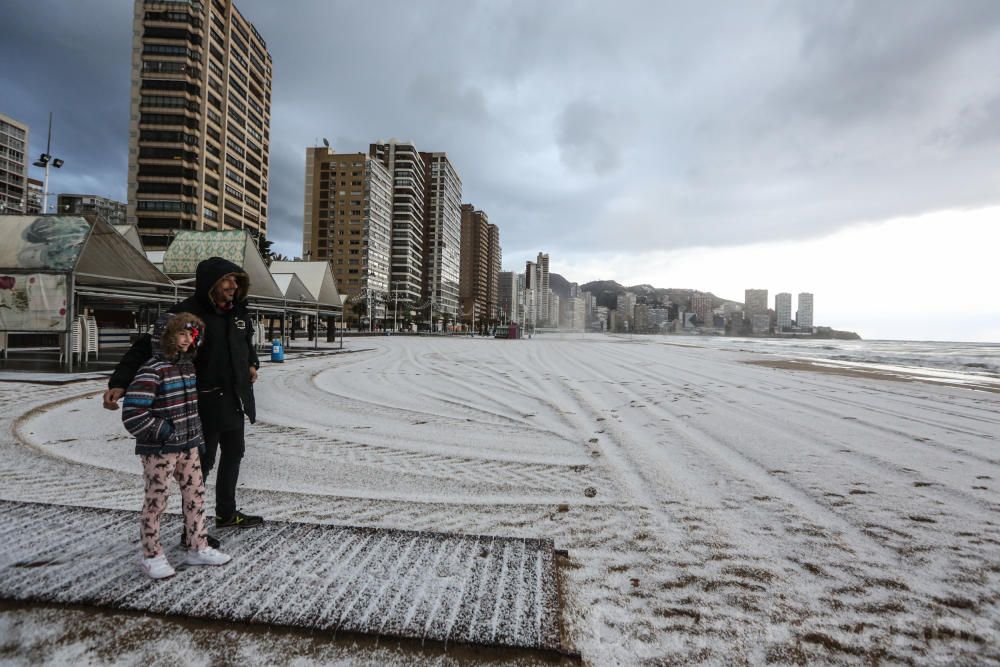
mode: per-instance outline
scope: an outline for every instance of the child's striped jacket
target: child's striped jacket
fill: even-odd
[[[196,377],[191,354],[174,355],[173,359],[166,359],[154,344],[155,355],[142,366],[126,391],[123,402],[122,422],[130,433],[136,437],[135,453],[141,455],[181,452],[195,447],[203,448],[203,439],[201,425],[198,413]],[[163,331],[162,322],[157,322],[157,334]],[[154,343],[158,343],[157,337],[154,333]]]

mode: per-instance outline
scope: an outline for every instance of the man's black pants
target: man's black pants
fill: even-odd
[[[208,431],[204,432],[205,450],[201,457],[201,466],[206,480],[216,461],[217,454],[221,454],[218,458],[219,465],[216,478],[216,516],[229,519],[237,510],[235,496],[242,458],[245,452],[244,425],[241,418],[239,427],[222,431]]]

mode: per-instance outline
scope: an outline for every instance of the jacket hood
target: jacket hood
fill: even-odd
[[[213,288],[220,279],[229,274],[236,274],[237,282],[237,291],[234,297],[234,303],[240,303],[246,300],[249,287],[249,278],[241,267],[232,262],[220,257],[212,257],[199,263],[196,270],[195,291],[198,299],[208,306],[214,306],[210,295]]]
[[[192,360],[197,352],[197,344],[193,344],[188,351],[179,355],[176,343],[176,336],[179,331],[189,324],[198,328],[199,335],[204,335],[204,323],[197,317],[189,313],[163,313],[156,321],[151,337],[152,351],[154,356],[166,360]]]

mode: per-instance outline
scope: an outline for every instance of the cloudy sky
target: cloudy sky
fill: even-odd
[[[994,257],[1000,244],[1000,74],[1000,2],[980,1],[746,2],[402,1],[242,0],[237,4],[264,37],[274,60],[269,236],[286,255],[301,254],[304,148],[328,138],[337,151],[361,151],[377,139],[411,140],[422,150],[447,151],[463,180],[463,200],[485,210],[501,231],[505,268],[516,270],[540,250],[550,253],[552,270],[580,283],[595,279],[701,289],[738,301],[750,286],[778,292],[815,292],[817,323],[859,331],[864,337],[1000,341],[1000,306]],[[43,151],[48,110],[55,113],[53,153],[67,162],[52,178],[51,191],[90,192],[125,199],[132,5],[129,0],[6,0],[0,31],[0,112],[31,124],[31,155]]]

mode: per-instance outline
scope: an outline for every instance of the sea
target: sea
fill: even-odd
[[[791,358],[820,360],[849,365],[857,364],[913,370],[920,369],[942,371],[951,373],[1000,379],[1000,343],[921,341],[878,340],[764,339],[760,338],[698,338],[697,343],[725,349],[736,349]]]

